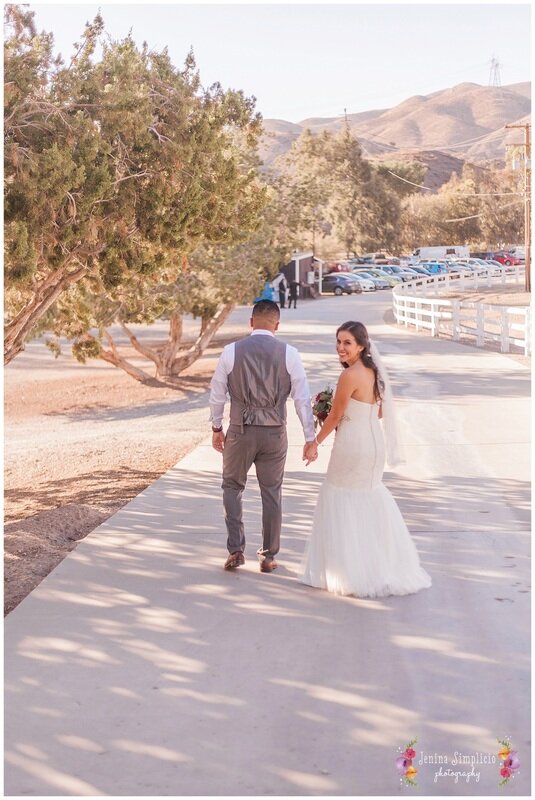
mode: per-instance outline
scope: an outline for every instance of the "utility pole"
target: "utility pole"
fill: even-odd
[[[499,60],[494,56],[493,56],[490,63],[489,86],[500,87],[501,85],[500,71],[500,67]]]
[[[524,130],[524,141],[523,145],[525,149],[524,166],[524,211],[525,233],[525,287],[527,292],[531,291],[531,123],[517,123],[515,124],[507,124],[505,128],[520,128]]]

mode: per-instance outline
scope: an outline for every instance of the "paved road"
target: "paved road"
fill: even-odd
[[[394,795],[403,791],[394,764],[398,748],[417,736],[418,793],[434,795],[530,794],[528,441],[529,379],[526,367],[509,357],[402,331],[384,321],[390,303],[385,295],[326,299],[283,312],[282,336],[300,348],[315,392],[340,371],[333,350],[335,325],[351,317],[365,321],[384,355],[398,395],[407,464],[384,477],[402,509],[434,587],[413,596],[375,600],[340,598],[297,584],[295,576],[329,449],[307,470],[300,460],[302,435],[291,411],[281,566],[273,575],[260,575],[254,555],[259,542],[259,496],[252,480],[245,507],[250,559],[236,574],[222,571],[226,545],[221,515],[219,457],[206,442],[88,537],[6,620],[6,795]],[[498,788],[499,768],[496,739],[509,735],[520,756],[522,769],[506,787]],[[453,776],[471,767],[452,763],[456,753],[476,760],[472,777]],[[247,321],[247,310],[239,309],[231,322]]]

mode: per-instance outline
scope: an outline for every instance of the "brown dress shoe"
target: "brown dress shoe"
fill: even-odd
[[[266,573],[272,572],[274,570],[278,567],[278,563],[273,559],[264,559],[260,564],[260,571]]]
[[[243,553],[240,551],[236,551],[236,552],[229,554],[224,566],[224,569],[228,570],[237,568],[245,563],[245,559]]]

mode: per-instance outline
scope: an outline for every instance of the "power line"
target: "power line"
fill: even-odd
[[[408,151],[420,151],[426,149],[435,149],[446,150],[455,149],[469,144],[473,144],[484,139],[491,141],[503,135],[505,128],[504,126],[493,132],[485,133],[473,138],[451,144],[440,144],[424,143],[407,147],[400,147],[383,141],[379,139],[373,134],[353,128],[352,132],[358,136],[360,136],[368,140],[372,143],[383,147],[387,150],[393,152],[401,150]]]
[[[396,174],[390,170],[387,170],[388,174],[389,174],[403,182],[419,188],[424,189],[428,191],[433,191],[433,189],[420,184],[417,184],[400,176]]]
[[[472,215],[459,218],[451,219],[444,220],[445,223],[452,223],[471,219],[475,219],[480,217],[484,214],[480,213],[481,214]],[[521,200],[517,200],[510,203],[506,204],[499,207],[499,211],[500,210],[510,207],[523,201]]]
[[[525,192],[496,192],[484,193],[478,192],[480,193],[454,193],[453,197],[480,197],[503,196],[523,196]],[[387,170],[388,173],[399,180],[419,188],[429,191],[433,191],[433,189],[424,185],[415,183],[404,178],[389,170]]]

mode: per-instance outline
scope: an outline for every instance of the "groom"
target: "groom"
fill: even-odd
[[[274,556],[279,552],[282,517],[281,492],[284,468],[287,452],[286,415],[286,400],[291,395],[307,441],[303,453],[309,453],[315,438],[309,386],[298,350],[274,337],[279,326],[280,312],[277,304],[269,300],[261,300],[254,305],[250,322],[252,330],[250,335],[224,348],[211,382],[210,403],[214,448],[223,454],[223,499],[228,536],[227,547],[229,554],[224,569],[233,569],[244,564],[245,537],[242,516],[242,496],[251,464],[255,464],[262,500],[262,546],[257,553],[261,572],[272,572],[277,566]],[[230,423],[225,437],[222,423],[227,393],[230,397]]]

